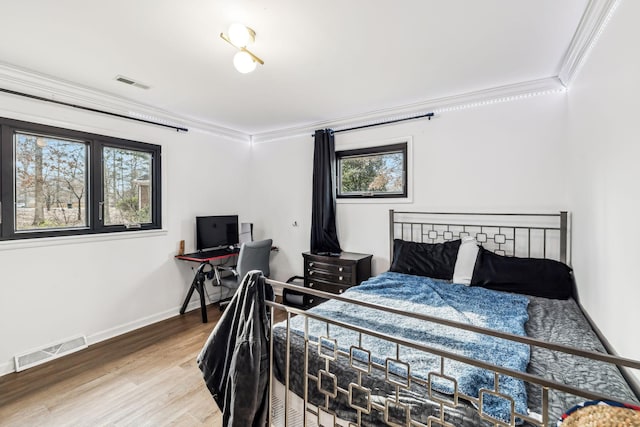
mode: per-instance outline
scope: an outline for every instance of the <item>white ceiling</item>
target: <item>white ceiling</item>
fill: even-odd
[[[357,116],[440,98],[557,76],[590,0],[324,0],[320,1],[300,0],[55,0],[0,0],[3,22],[0,28],[0,58],[1,62],[154,107],[175,115],[252,135]],[[258,33],[251,50],[266,62],[252,73],[244,75],[236,72],[232,64],[234,49],[218,37],[234,21],[245,23]],[[114,80],[119,73],[151,86],[148,90],[131,87]]]

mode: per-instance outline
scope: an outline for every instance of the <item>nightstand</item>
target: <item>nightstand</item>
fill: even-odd
[[[304,286],[322,291],[340,294],[350,287],[359,285],[363,281],[371,277],[371,263],[372,255],[359,253],[343,252],[338,256],[329,256],[313,254],[305,251],[302,255],[304,259]],[[314,298],[318,302],[322,302],[320,298]]]

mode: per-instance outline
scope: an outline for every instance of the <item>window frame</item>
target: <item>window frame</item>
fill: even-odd
[[[67,236],[111,233],[162,229],[161,172],[161,145],[152,144],[102,135],[6,118],[0,118],[0,188],[1,192],[0,225],[0,241],[5,241]],[[14,136],[15,132],[33,133],[49,137],[86,142],[88,148],[86,179],[87,203],[87,226],[69,228],[19,231],[15,230],[14,208],[16,203],[15,182]],[[151,153],[151,210],[151,222],[140,226],[114,225],[105,225],[100,210],[100,203],[104,200],[102,156],[104,146]]]
[[[335,176],[336,196],[337,199],[346,200],[350,199],[354,200],[365,199],[386,199],[390,198],[399,199],[407,199],[409,195],[408,149],[409,141],[403,139],[403,142],[359,148],[343,150],[339,150],[335,152],[336,162],[336,172]],[[403,191],[394,193],[379,193],[367,192],[343,194],[340,193],[341,183],[341,172],[340,161],[345,158],[372,155],[381,155],[398,152],[402,153],[403,175],[402,181]]]

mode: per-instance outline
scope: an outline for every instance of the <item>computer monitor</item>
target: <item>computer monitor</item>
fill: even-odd
[[[208,216],[196,217],[196,247],[198,251],[219,247],[235,245],[239,244],[238,219],[238,215],[228,215],[224,216]]]

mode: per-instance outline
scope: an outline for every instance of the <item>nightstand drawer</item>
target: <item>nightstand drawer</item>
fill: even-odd
[[[314,269],[306,271],[305,278],[323,280],[335,283],[342,284],[352,284],[352,278],[351,273],[347,274],[336,272],[329,272],[321,270],[312,270]]]
[[[308,278],[305,282],[305,287],[321,291],[328,292],[336,294],[341,294],[345,291],[352,286],[346,285],[340,285],[335,283],[331,283],[320,280],[309,280]]]
[[[306,268],[308,272],[314,270],[333,273],[346,274],[350,274],[352,270],[352,265],[347,265],[331,264],[323,262],[311,260],[307,260],[306,263]]]

